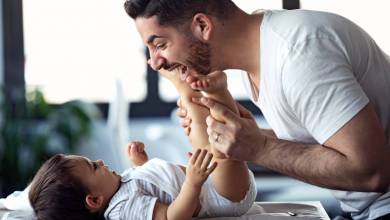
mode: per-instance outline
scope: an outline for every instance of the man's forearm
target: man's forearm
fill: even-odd
[[[274,130],[268,129],[260,129],[261,133],[266,136],[272,138],[276,138],[276,134],[272,131]]]
[[[263,151],[257,157],[256,163],[271,169],[285,174],[315,185],[335,189],[358,191],[371,191],[366,187],[367,179],[363,178],[351,165],[351,161],[348,160],[346,156],[335,150],[321,145],[315,145],[303,144],[272,138],[268,138]]]

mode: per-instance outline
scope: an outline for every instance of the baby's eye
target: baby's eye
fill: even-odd
[[[93,162],[93,167],[95,171],[98,167],[98,166],[96,162]]]

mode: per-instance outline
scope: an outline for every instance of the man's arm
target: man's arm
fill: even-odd
[[[316,185],[334,189],[357,191],[384,191],[389,185],[390,175],[388,171],[390,167],[388,158],[390,154],[390,150],[383,129],[375,112],[370,104],[364,108],[337,132],[322,145],[311,145],[282,140],[265,136],[258,127],[253,117],[237,117],[222,105],[209,99],[202,98],[201,103],[211,109],[211,115],[218,114],[224,118],[224,123],[220,123],[211,117],[207,117],[208,130],[215,132],[224,132],[224,141],[211,143],[215,147],[229,156],[241,160],[247,160],[288,175]]]

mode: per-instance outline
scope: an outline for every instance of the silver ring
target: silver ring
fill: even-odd
[[[221,134],[217,133],[215,133],[214,140],[216,142],[220,141],[219,140],[219,138]]]

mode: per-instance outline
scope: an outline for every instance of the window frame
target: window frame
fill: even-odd
[[[3,88],[4,94],[10,102],[12,104],[16,104],[17,100],[25,95],[24,61],[24,46],[23,23],[22,4],[22,0],[2,0],[2,16],[3,52]]]

